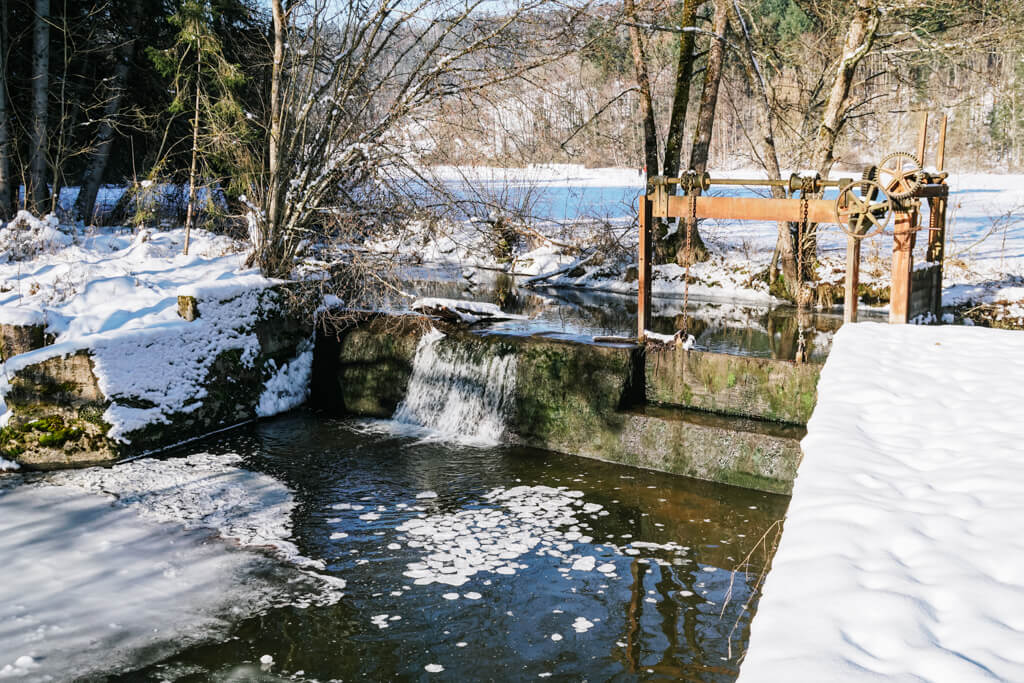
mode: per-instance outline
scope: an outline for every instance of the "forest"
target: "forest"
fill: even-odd
[[[428,169],[443,165],[516,167],[547,163],[634,167],[650,176],[689,169],[757,168],[774,179],[797,167],[828,173],[874,163],[887,152],[907,148],[918,111],[948,115],[947,163],[962,169],[1015,170],[1024,164],[1024,6],[1004,1],[680,0],[562,1],[402,0],[371,2],[212,0],[3,0],[0,11],[0,218],[22,209],[88,225],[138,223],[158,218],[146,192],[178,193],[177,211],[169,222],[212,226],[252,237],[255,262],[269,275],[289,273],[296,249],[315,233],[360,237],[371,223],[399,224],[413,216],[444,214],[460,201],[440,189],[424,201],[424,187],[436,187]],[[128,187],[115,202],[103,201],[102,186]],[[663,244],[658,259],[678,261],[677,244]],[[698,261],[707,255],[693,225]]]

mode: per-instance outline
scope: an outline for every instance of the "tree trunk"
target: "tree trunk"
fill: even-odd
[[[30,210],[37,211],[45,208],[48,199],[46,154],[47,148],[49,52],[50,6],[49,0],[35,0],[35,16],[33,28],[33,41],[32,114],[29,147],[29,181],[26,190],[26,199]]]
[[[680,32],[674,93],[662,168],[664,176],[677,177],[680,170],[682,149],[694,62],[695,32],[691,30]],[[680,218],[679,230],[669,240],[661,239],[655,254],[664,255],[656,262],[665,262],[665,256],[674,257],[679,265],[707,260],[709,253],[700,235],[696,222]],[[697,8],[703,0],[684,0],[680,28],[695,28]],[[668,191],[675,195],[677,185],[669,185]],[[688,253],[685,245],[688,237],[690,241],[690,248]]]
[[[283,128],[282,89],[286,19],[281,0],[272,0],[274,52],[271,79],[271,113],[268,160],[268,197],[261,249],[265,252],[260,258],[261,267],[265,275],[274,276],[280,275],[283,266],[277,257],[279,249],[277,243],[283,239],[282,224],[283,181],[281,177],[281,141]]]
[[[832,86],[827,100],[824,114],[816,136],[813,160],[813,166],[823,178],[827,178],[835,161],[834,156],[835,143],[846,118],[850,90],[856,68],[862,59],[870,52],[880,21],[881,14],[874,0],[857,0],[856,8],[850,22],[842,54]]]
[[[195,212],[197,168],[199,146],[198,141],[200,120],[200,106],[202,63],[202,52],[197,44],[197,56],[194,111],[192,145],[192,153],[189,180],[189,193],[186,212],[185,231],[183,254],[188,255],[191,228],[193,224]]]
[[[640,110],[644,131],[644,150],[645,172],[648,177],[660,174],[658,159],[657,138],[649,75],[647,69],[645,49],[633,0],[625,0],[624,5],[625,12],[630,21],[629,31],[631,44],[631,50],[636,76],[640,99]]]
[[[775,114],[768,93],[767,86],[757,61],[745,22],[733,3],[729,9],[729,18],[741,39],[744,68],[753,90],[757,114],[757,152],[760,161],[771,179],[781,179],[781,174],[776,147],[774,142]],[[778,222],[777,227],[777,248],[784,284],[789,295],[796,300],[801,289],[798,283],[795,241],[788,222]],[[771,187],[773,198],[785,198],[785,190],[780,187]]]
[[[674,178],[679,173],[685,124],[693,72],[695,35],[694,30],[680,32],[674,93],[664,153],[663,175]],[[684,0],[680,25],[683,29],[695,27],[697,7],[702,0]]]
[[[720,84],[723,69],[726,34],[728,28],[729,10],[728,0],[716,0],[713,29],[715,35],[710,42],[696,129],[690,157],[690,168],[700,173],[706,171]]]
[[[6,76],[6,59],[0,65],[0,221],[11,217],[12,201],[12,191],[10,153],[10,138],[6,96],[7,89]],[[6,0],[0,0],[0,55],[6,55],[8,47],[7,42],[7,5]]]
[[[113,122],[119,113],[134,53],[135,41],[134,37],[138,32],[141,15],[141,1],[134,0],[129,10],[129,23],[123,41],[116,50],[116,62],[111,87],[111,93],[104,107],[102,119],[99,124],[93,149],[80,181],[80,191],[75,203],[74,212],[76,218],[87,224],[92,224],[97,195],[108,163],[114,135]]]

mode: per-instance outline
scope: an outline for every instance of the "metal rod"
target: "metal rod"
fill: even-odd
[[[713,185],[746,186],[789,187],[789,180],[757,179],[719,178],[711,178],[709,182]],[[841,187],[844,181],[838,180],[821,179],[817,181],[821,186],[830,187]],[[663,178],[664,184],[682,184],[685,180],[681,178]]]

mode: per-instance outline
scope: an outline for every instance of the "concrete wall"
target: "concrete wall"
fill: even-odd
[[[821,365],[764,358],[744,357],[726,354],[698,351],[688,351],[672,346],[647,350],[645,364],[645,392],[647,400],[659,404],[680,406],[716,413],[805,425],[816,403],[816,388]]]
[[[447,336],[443,343],[462,345],[472,356],[516,354],[516,400],[507,421],[515,442],[544,449],[778,493],[790,493],[798,462],[803,429],[736,417],[718,416],[679,407],[646,406],[644,387],[645,350],[638,346],[583,344],[537,336],[479,335],[438,323]],[[429,324],[424,319],[411,317],[400,323],[377,316],[339,334],[320,334],[313,375],[322,379],[314,389],[314,403],[342,413],[388,418],[403,397],[411,372],[416,345]],[[667,368],[660,368],[658,376],[666,383]],[[798,375],[806,381],[817,374],[810,372]]]
[[[255,418],[263,386],[274,370],[296,355],[299,345],[310,338],[313,328],[278,304],[282,293],[270,287],[261,294],[267,304],[249,332],[256,334],[259,350],[254,359],[243,360],[239,348],[220,352],[210,364],[205,378],[195,389],[197,394],[188,400],[188,408],[125,435],[128,442],[109,438],[110,427],[103,415],[112,403],[132,407],[148,408],[146,399],[129,395],[105,396],[93,367],[92,350],[86,346],[21,367],[9,379],[10,387],[4,399],[12,415],[6,427],[0,429],[0,455],[28,468],[49,469],[107,463],[126,456],[159,449]],[[170,377],[180,370],[168,363],[165,368],[147,368]],[[193,311],[202,314],[203,301],[192,301]]]

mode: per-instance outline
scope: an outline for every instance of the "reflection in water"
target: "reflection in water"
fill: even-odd
[[[665,334],[672,334],[685,326],[696,338],[696,348],[708,351],[791,360],[796,359],[801,333],[804,337],[808,360],[823,361],[830,351],[832,336],[842,323],[841,315],[809,311],[798,312],[791,306],[768,307],[716,302],[700,302],[692,299],[684,321],[682,300],[656,297],[653,301],[651,330]],[[496,303],[507,312],[530,316],[528,321],[516,320],[492,324],[488,329],[513,333],[546,333],[565,338],[589,339],[595,336],[633,337],[636,333],[636,297],[581,289],[563,288],[522,289],[515,286],[513,279],[502,273],[491,279],[475,273],[474,281],[429,279],[410,282],[409,287],[421,296],[457,298]]]
[[[298,413],[231,433],[202,445],[210,451],[243,453],[248,467],[272,474],[293,489],[298,505],[293,517],[296,541],[304,555],[327,559],[328,571],[348,580],[347,596],[331,607],[281,608],[233,625],[227,639],[195,647],[121,680],[252,680],[262,654],[274,656],[274,673],[295,678],[392,680],[424,677],[427,663],[445,667],[439,680],[522,680],[549,673],[557,680],[627,680],[652,678],[715,681],[733,681],[746,643],[761,577],[771,556],[761,537],[778,529],[788,498],[519,447],[472,448],[364,429],[357,423]],[[486,497],[489,490],[517,487],[563,487],[580,492],[573,527],[549,519],[535,549],[515,559],[521,566],[512,576],[482,570],[457,589],[444,584],[417,585],[407,572],[410,563],[425,561],[424,550],[395,528],[410,520],[500,508],[503,503]],[[590,557],[603,570],[569,570],[575,559]],[[437,498],[417,498],[424,490],[437,492]]]

